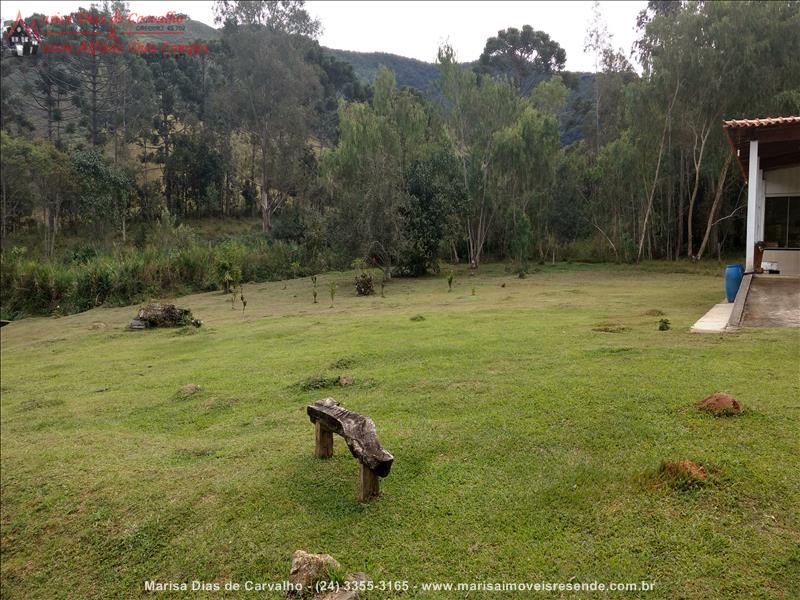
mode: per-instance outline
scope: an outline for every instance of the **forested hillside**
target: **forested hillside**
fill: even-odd
[[[326,51],[336,58],[352,65],[356,76],[367,83],[373,83],[381,66],[386,67],[394,73],[398,86],[403,87],[412,87],[424,92],[432,91],[433,84],[439,80],[439,70],[435,64],[393,54],[378,52],[362,52],[325,48]]]
[[[365,83],[370,84],[374,82],[381,67],[389,68],[394,74],[398,87],[411,87],[419,90],[427,95],[436,95],[441,72],[436,64],[387,53],[373,52],[360,52],[325,48],[325,51],[340,60],[351,64],[357,77]],[[591,103],[591,89],[594,75],[590,73],[566,72],[562,75],[568,86],[569,93],[564,111],[560,116],[562,144],[569,145],[583,137],[582,127],[587,105]],[[530,90],[541,80],[550,76],[533,76],[526,87]],[[464,68],[473,69],[478,66],[476,62],[462,64]]]
[[[238,282],[315,273],[356,263],[381,268],[386,278],[438,270],[442,261],[467,262],[477,269],[486,258],[505,260],[523,276],[535,262],[566,260],[639,261],[648,258],[691,259],[742,251],[744,184],[723,134],[723,118],[800,113],[800,2],[651,3],[637,20],[636,69],[625,54],[612,47],[599,16],[587,35],[598,73],[566,73],[566,52],[547,33],[516,23],[487,40],[479,61],[465,65],[446,44],[433,65],[389,55],[328,51],[317,43],[320,26],[299,2],[215,2],[219,29],[190,21],[181,36],[140,36],[138,47],[102,29],[48,23],[41,52],[35,56],[2,55],[2,298],[3,314],[70,312],[106,302],[125,302],[174,290],[209,289]],[[199,219],[259,218],[261,230],[213,245],[201,242],[187,223]],[[126,8],[121,2],[88,12],[98,22]],[[83,240],[79,247],[63,245],[66,238]],[[139,52],[150,37],[155,51]],[[57,40],[62,51],[44,48]]]

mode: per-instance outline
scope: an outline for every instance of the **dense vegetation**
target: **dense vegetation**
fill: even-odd
[[[385,277],[436,271],[440,260],[467,261],[476,269],[486,256],[511,260],[522,274],[530,262],[563,259],[637,261],[647,258],[694,258],[742,250],[743,182],[722,134],[722,118],[800,112],[800,4],[793,2],[650,3],[638,19],[637,72],[622,52],[612,48],[599,13],[586,38],[598,65],[593,78],[563,72],[566,56],[556,40],[528,26],[506,29],[488,40],[479,62],[464,66],[447,45],[439,49],[436,76],[427,92],[397,84],[397,75],[383,65],[366,86],[351,65],[325,51],[316,41],[319,26],[298,2],[216,2],[220,31],[211,29],[208,54],[46,53],[28,61],[2,56],[2,311],[7,315],[79,310],[108,301],[128,302],[150,294],[220,286],[223,278],[264,279],[340,267],[358,258],[382,269]],[[239,240],[230,260],[219,256],[227,251],[192,239],[172,248],[164,243],[183,221],[195,217],[231,218],[260,215],[262,235]],[[76,260],[59,241],[75,231],[88,237],[83,258]],[[126,10],[123,3],[90,9],[97,15]],[[74,29],[76,45],[91,36]],[[22,245],[36,231],[40,241]],[[71,26],[47,24],[44,31]]]

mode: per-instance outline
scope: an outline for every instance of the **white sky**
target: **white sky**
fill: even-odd
[[[332,48],[361,51],[381,51],[433,62],[440,43],[447,41],[452,45],[461,61],[476,60],[482,51],[486,40],[501,29],[529,24],[535,29],[543,30],[564,47],[567,53],[567,69],[577,71],[593,71],[593,58],[583,52],[585,33],[591,18],[591,1],[538,1],[534,2],[486,1],[443,2],[439,1],[379,1],[366,2],[309,0],[307,4],[308,11],[322,22],[321,44]],[[627,56],[635,37],[635,17],[646,5],[646,1],[604,1],[599,4],[615,47],[623,48]],[[134,0],[129,2],[132,13],[161,15],[169,11],[186,13],[194,19],[214,26],[212,1],[151,1]],[[91,1],[35,1],[3,0],[0,9],[3,21],[15,18],[19,10],[26,17],[35,11],[51,15],[66,15],[81,6],[90,6]]]

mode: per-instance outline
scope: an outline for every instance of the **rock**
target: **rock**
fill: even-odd
[[[341,570],[341,566],[334,558],[326,554],[311,554],[301,550],[297,550],[293,555],[289,582],[296,586],[302,585],[304,592],[313,592],[318,581],[325,581],[330,579],[332,572]]]
[[[191,383],[180,387],[179,394],[184,397],[189,396],[201,391],[201,387],[196,384]]]
[[[711,413],[717,416],[732,416],[739,415],[742,411],[742,406],[737,400],[728,394],[720,393],[715,393],[708,396],[696,404],[698,409],[707,412]]]
[[[338,379],[337,384],[341,387],[343,387],[353,385],[354,381],[352,377],[342,375]]]

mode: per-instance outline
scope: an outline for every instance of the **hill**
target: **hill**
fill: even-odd
[[[427,92],[431,90],[431,86],[439,77],[439,71],[435,64],[393,54],[380,52],[361,52],[328,48],[324,48],[326,52],[338,59],[351,64],[357,76],[365,82],[370,83],[374,81],[378,68],[382,65],[393,71],[399,87],[408,86]]]

